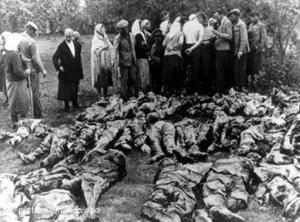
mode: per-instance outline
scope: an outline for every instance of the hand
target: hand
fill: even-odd
[[[64,69],[61,65],[59,68],[60,71],[64,72]]]
[[[42,73],[43,77],[44,79],[47,75],[47,71],[45,70],[44,69]]]
[[[215,30],[212,30],[212,33],[217,36],[219,36],[219,32]]]
[[[189,55],[193,50],[192,48],[188,48],[185,52],[187,52],[185,53]]]
[[[30,69],[28,67],[25,71],[26,76],[27,75],[30,75]]]
[[[238,52],[237,57],[239,59],[242,57],[243,53],[242,52]]]

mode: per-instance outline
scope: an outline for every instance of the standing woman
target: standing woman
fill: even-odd
[[[58,77],[59,81],[58,88],[58,100],[64,101],[65,105],[65,111],[68,111],[70,109],[69,102],[72,102],[74,108],[80,108],[78,101],[78,86],[81,79],[83,79],[83,71],[81,57],[81,46],[72,40],[73,36],[73,30],[68,28],[65,31],[65,40],[60,43],[57,49],[52,58],[53,63],[55,68],[58,72]]]
[[[20,52],[18,50],[18,46],[22,38],[19,34],[10,34],[5,36],[4,43],[4,51],[5,53],[3,59],[5,67],[5,71],[7,82],[7,86],[9,102],[9,109],[13,125],[15,125],[19,118],[20,117],[25,118],[29,110],[29,98],[27,84],[27,77],[30,73],[30,70],[27,68],[25,72],[26,65],[22,61]]]
[[[151,28],[151,24],[149,20],[143,20],[141,23],[141,27],[140,32],[137,33],[135,37],[136,43],[135,47],[137,60],[138,76],[138,86],[139,90],[144,92],[144,91],[148,90],[151,86],[150,76],[149,59],[150,53],[149,40],[151,36],[149,32]]]
[[[112,78],[111,55],[112,45],[106,33],[105,28],[103,24],[99,24],[95,27],[94,36],[92,40],[91,55],[91,72],[92,86],[96,88],[99,97],[107,97],[107,90],[109,86],[112,86]]]
[[[165,49],[163,68],[163,85],[162,92],[175,89],[175,90],[179,90],[182,88],[184,79],[183,72],[183,63],[182,50],[184,42],[184,36],[182,30],[182,25],[181,18],[178,16],[171,26],[170,31],[166,36],[165,41],[164,39],[163,45]]]

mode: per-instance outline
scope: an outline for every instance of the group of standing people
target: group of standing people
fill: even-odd
[[[37,45],[34,39],[39,28],[32,22],[27,22],[24,33],[17,33],[3,32],[0,36],[0,72],[1,80],[0,84],[6,98],[5,105],[8,105],[13,124],[15,125],[20,118],[26,118],[31,104],[32,110],[33,118],[43,118],[42,105],[40,99],[40,75],[46,76],[47,72],[42,63]],[[58,88],[57,99],[65,102],[65,110],[70,110],[69,102],[71,101],[74,108],[79,108],[78,99],[78,94],[79,82],[83,77],[83,72],[81,58],[81,44],[80,35],[71,29],[65,29],[65,40],[59,45],[52,58],[54,66],[58,73]]]
[[[38,49],[34,39],[38,28],[33,22],[28,22],[25,27],[25,31],[22,33],[15,33],[5,32],[0,35],[0,52],[1,50],[0,59],[1,83],[2,89],[6,98],[5,104],[9,105],[9,109],[11,117],[13,123],[16,123],[20,117],[25,118],[29,110],[29,98],[31,98],[32,110],[34,118],[42,118],[43,116],[39,90],[39,82],[40,74],[46,75],[47,73],[41,61]],[[29,86],[30,91],[27,90]]]
[[[135,19],[130,30],[128,21],[124,20],[119,21],[116,25],[118,32],[112,43],[106,32],[105,26],[101,23],[95,26],[91,49],[91,76],[92,84],[101,98],[107,96],[109,87],[113,87],[115,93],[120,93],[125,101],[140,92],[153,91],[157,93],[165,93],[185,90],[189,93],[225,93],[228,88],[235,87],[242,90],[253,76],[259,73],[262,54],[268,44],[268,39],[265,25],[259,21],[258,13],[250,13],[251,22],[248,27],[241,19],[241,13],[239,9],[234,9],[226,14],[223,10],[216,11],[213,18],[207,19],[205,13],[201,12],[191,15],[186,19],[179,15],[171,21],[169,12],[162,12],[162,22],[159,27],[153,30],[150,20]],[[30,95],[34,118],[43,118],[39,89],[39,82],[40,74],[46,75],[47,73],[41,61],[38,49],[34,39],[38,28],[33,22],[28,22],[22,34],[5,32],[0,35],[1,44],[0,67],[0,85],[6,97],[13,123],[17,122],[19,117],[26,117],[29,107],[29,97]],[[65,38],[58,46],[52,58],[53,64],[58,73],[58,99],[63,101],[67,112],[70,108],[70,101],[75,109],[81,107],[78,103],[79,85],[80,81],[83,77],[83,70],[81,58],[82,43],[79,33],[67,28],[65,32]],[[30,89],[28,94],[28,85]]]
[[[119,91],[125,100],[139,91],[153,90],[158,93],[164,93],[185,90],[189,93],[198,92],[202,93],[215,92],[222,94],[232,87],[236,87],[241,90],[259,73],[262,53],[267,46],[268,39],[265,25],[259,21],[258,13],[250,13],[251,20],[248,27],[241,18],[241,13],[239,9],[233,9],[227,13],[223,10],[216,11],[213,18],[207,19],[205,13],[201,12],[190,15],[187,21],[183,16],[178,16],[171,22],[170,15],[167,11],[162,13],[163,21],[157,29],[152,30],[150,21],[138,19],[134,21],[130,30],[128,21],[122,20],[116,24],[119,32],[112,44],[105,32],[103,24],[96,25],[95,32],[92,44],[92,73],[93,85],[101,96],[106,96],[108,86],[114,86],[115,91]]]

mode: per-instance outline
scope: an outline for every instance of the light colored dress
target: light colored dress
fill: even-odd
[[[112,86],[112,65],[111,67],[112,62],[112,58],[111,54],[112,50],[112,45],[107,36],[106,35],[102,36],[95,32],[94,36],[92,40],[91,57],[91,71],[92,87],[94,87],[99,91],[103,88],[108,88],[106,87]]]

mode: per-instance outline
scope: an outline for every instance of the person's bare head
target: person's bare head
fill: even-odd
[[[25,26],[25,31],[27,34],[33,38],[36,37],[38,28],[33,22],[28,22]]]
[[[67,28],[66,30],[65,28],[64,36],[65,34],[65,39],[67,42],[71,42],[71,41],[73,37],[73,30],[69,28]]]
[[[168,21],[170,18],[170,13],[167,11],[163,11],[161,14],[161,16],[164,21]]]
[[[259,13],[255,12],[251,12],[253,13],[250,13],[250,19],[251,23],[257,23],[259,21],[259,17],[260,17]]]
[[[222,8],[218,9],[214,14],[214,18],[219,22],[221,22],[225,14],[225,10]]]
[[[197,13],[196,16],[199,22],[199,23],[203,24],[206,19],[206,16],[204,12],[201,11]]]
[[[81,37],[79,32],[78,31],[74,31],[73,34],[74,41],[75,39],[76,41],[80,39],[80,37]]]

